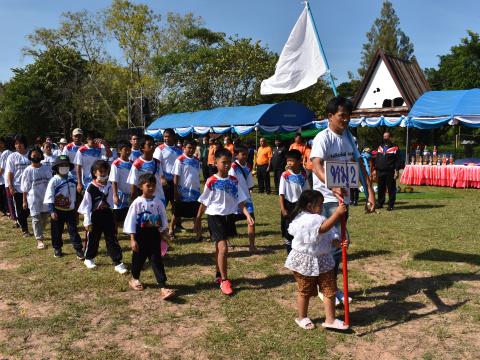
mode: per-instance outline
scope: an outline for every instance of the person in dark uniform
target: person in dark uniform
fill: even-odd
[[[391,135],[388,131],[383,134],[383,144],[378,147],[377,151],[375,164],[378,180],[378,202],[376,208],[382,208],[385,202],[385,195],[386,189],[388,189],[389,197],[388,207],[387,210],[390,211],[394,208],[396,193],[396,180],[398,177],[400,166],[400,155],[398,146],[391,142]]]
[[[285,171],[286,161],[285,155],[287,150],[283,145],[280,139],[276,137],[275,141],[275,145],[272,150],[272,157],[271,164],[274,177],[275,188],[278,195],[279,188],[280,178],[283,172]]]

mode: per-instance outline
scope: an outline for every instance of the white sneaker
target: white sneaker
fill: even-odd
[[[96,265],[93,259],[85,259],[84,262],[85,266],[89,269],[93,269],[96,268]]]
[[[119,263],[121,264],[116,265],[114,269],[117,273],[122,274],[122,275],[128,272],[128,271],[124,264],[123,263]]]

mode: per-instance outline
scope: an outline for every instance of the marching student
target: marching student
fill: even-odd
[[[335,264],[331,251],[332,245],[338,248],[341,247],[338,233],[334,227],[336,222],[346,213],[346,205],[340,205],[328,219],[322,215],[323,196],[318,190],[306,190],[300,195],[297,205],[291,214],[292,220],[288,229],[289,233],[293,236],[292,247],[284,266],[292,271],[297,284],[297,303],[298,317],[294,320],[300,327],[308,331],[315,327],[313,323],[307,316],[310,297],[317,296],[319,289],[323,295],[323,300],[326,319],[322,327],[338,330],[347,330],[349,326],[335,318],[335,298],[337,286],[334,268]]]
[[[78,182],[77,185],[77,192],[80,193],[87,188],[92,180],[91,169],[92,165],[98,160],[111,158],[112,152],[108,144],[105,140],[95,138],[94,134],[90,132],[86,136],[87,143],[79,148],[75,156],[75,162]]]
[[[117,146],[119,157],[111,164],[109,179],[112,185],[113,195],[113,201],[114,205],[113,212],[116,224],[116,233],[118,233],[118,227],[122,224],[125,219],[129,206],[131,194],[131,189],[130,184],[127,183],[127,179],[133,164],[128,160],[131,153],[131,144],[126,142],[120,142]]]
[[[94,260],[98,252],[99,244],[102,232],[105,238],[108,253],[115,265],[114,270],[120,274],[124,274],[128,271],[122,261],[122,251],[117,239],[115,231],[116,226],[113,214],[113,193],[112,186],[108,181],[110,166],[106,160],[97,160],[92,164],[91,169],[92,182],[88,186],[86,190],[82,201],[77,211],[84,215],[84,226],[87,233],[87,242],[85,250],[85,257],[84,264],[89,269],[95,269],[96,265]]]
[[[63,248],[62,234],[66,223],[67,225],[70,241],[76,252],[77,259],[84,260],[82,242],[77,229],[77,218],[75,208],[75,204],[77,200],[76,183],[75,179],[70,175],[74,166],[66,155],[61,155],[54,162],[52,169],[55,174],[49,181],[45,195],[44,204],[47,205],[51,219],[51,239],[55,257],[63,257],[62,246]]]
[[[52,151],[52,143],[50,142],[44,142],[43,147],[43,158],[41,163],[45,166],[51,169],[56,158]]]
[[[68,156],[71,164],[75,164],[76,153],[81,146],[83,146],[83,130],[79,128],[75,128],[72,133],[72,137],[73,141],[65,146],[62,154]],[[71,176],[76,182],[77,178],[76,170],[72,169],[73,170],[69,172]]]
[[[255,219],[253,202],[251,196],[251,190],[253,187],[253,178],[250,170],[247,165],[248,149],[244,146],[241,145],[234,148],[234,154],[237,159],[233,162],[228,174],[235,177],[238,181],[238,185],[248,197],[245,203],[245,207],[253,219]],[[257,251],[255,244],[255,224],[248,224],[247,230],[249,241],[249,251],[253,253]],[[235,213],[235,221],[247,220],[240,206]]]
[[[1,205],[2,205],[0,210],[3,216],[7,216],[8,215],[12,216],[11,211],[11,205],[9,204],[10,200],[7,196],[7,192],[5,184],[6,184],[5,179],[5,172],[6,160],[8,156],[12,153],[13,146],[13,142],[11,138],[2,136],[0,139],[0,145],[2,145],[1,153],[0,158],[0,193]]]
[[[65,138],[61,138],[58,143],[58,148],[54,150],[53,151],[53,156],[55,156],[55,158],[63,154],[65,148],[68,142],[67,141]]]
[[[196,150],[197,142],[192,139],[186,139],[184,142],[183,154],[176,159],[173,167],[174,183],[174,214],[171,221],[169,232],[170,237],[174,236],[175,225],[178,218],[195,218],[198,212],[199,204],[198,199],[200,196],[200,177],[201,163],[194,155]],[[200,240],[202,234],[197,234],[197,240]]]
[[[21,182],[21,189],[23,193],[23,209],[25,210],[29,209],[32,222],[33,233],[37,242],[37,249],[45,249],[44,238],[44,229],[49,217],[48,206],[44,204],[45,195],[49,181],[52,177],[52,171],[51,167],[42,163],[43,157],[43,153],[40,148],[35,148],[29,151],[28,158],[32,163],[25,170],[22,175]]]
[[[6,172],[6,182],[11,195],[13,196],[16,218],[22,230],[24,238],[30,236],[27,220],[29,214],[27,209],[23,209],[23,194],[21,188],[21,178],[24,171],[31,162],[28,158],[27,141],[25,135],[15,135],[14,142],[16,151],[9,155],[6,161],[5,174]]]
[[[141,139],[140,147],[142,151],[142,155],[133,163],[128,176],[127,181],[131,188],[131,195],[132,201],[139,195],[138,180],[141,175],[147,173],[154,174],[156,177],[158,186],[156,186],[156,196],[165,203],[165,197],[162,185],[161,187],[163,173],[161,164],[159,160],[153,158],[153,155],[155,147],[155,143],[153,137],[146,135]]]
[[[134,134],[130,136],[131,152],[129,158],[129,159],[132,163],[138,158],[142,155],[142,153],[140,145],[140,137],[137,135]]]
[[[245,206],[245,201],[249,198],[238,185],[238,180],[234,177],[228,175],[232,161],[232,156],[229,150],[225,149],[220,149],[215,152],[215,160],[218,171],[206,181],[203,193],[198,200],[200,204],[195,223],[195,230],[198,234],[202,232],[201,218],[205,212],[208,216],[208,224],[211,240],[215,242],[216,254],[216,282],[220,284],[220,290],[226,295],[231,295],[233,291],[227,272],[227,263],[228,249],[227,240],[236,233],[235,224],[235,214],[239,205],[247,220],[248,224],[253,225],[254,221]]]
[[[128,211],[123,230],[125,233],[130,234],[130,238],[132,250],[132,278],[129,282],[129,286],[136,291],[142,291],[144,288],[139,279],[144,264],[147,258],[149,258],[154,274],[161,292],[161,298],[164,300],[171,298],[175,293],[175,291],[166,287],[166,283],[167,279],[162,259],[162,243],[166,243],[164,237],[168,227],[166,212],[163,202],[156,196],[157,179],[155,175],[147,173],[140,176],[138,180],[138,185],[142,192],[142,195],[136,198],[131,205]]]
[[[307,174],[302,167],[302,154],[297,150],[289,150],[285,156],[288,169],[282,173],[279,185],[279,195],[281,215],[281,230],[287,252],[287,255],[291,250],[291,241],[294,237],[288,233],[288,227],[292,219],[291,214],[302,192],[308,188]]]

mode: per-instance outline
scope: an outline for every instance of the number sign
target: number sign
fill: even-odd
[[[329,188],[337,187],[344,188],[358,188],[359,174],[359,168],[357,162],[333,161],[325,161],[325,170],[326,186]]]

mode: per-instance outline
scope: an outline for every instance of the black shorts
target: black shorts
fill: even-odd
[[[127,215],[128,211],[129,208],[123,208],[121,209],[113,209],[113,213],[114,217],[116,223],[123,223]]]
[[[167,183],[164,187],[163,185],[163,190],[165,198],[165,208],[166,206],[167,208],[169,201],[172,206],[173,209],[174,201],[174,184],[173,180],[167,181]]]
[[[195,218],[197,215],[200,204],[198,201],[185,202],[179,201],[175,201],[174,206],[174,214],[176,217],[189,218]]]
[[[227,240],[236,234],[235,217],[232,213],[231,215],[208,215],[208,226],[210,234],[211,241],[216,242],[223,240]]]
[[[246,218],[245,214],[241,213],[242,214],[234,214],[235,223],[237,221],[241,221],[246,220]],[[250,213],[250,215],[255,221],[255,217],[254,213]]]

